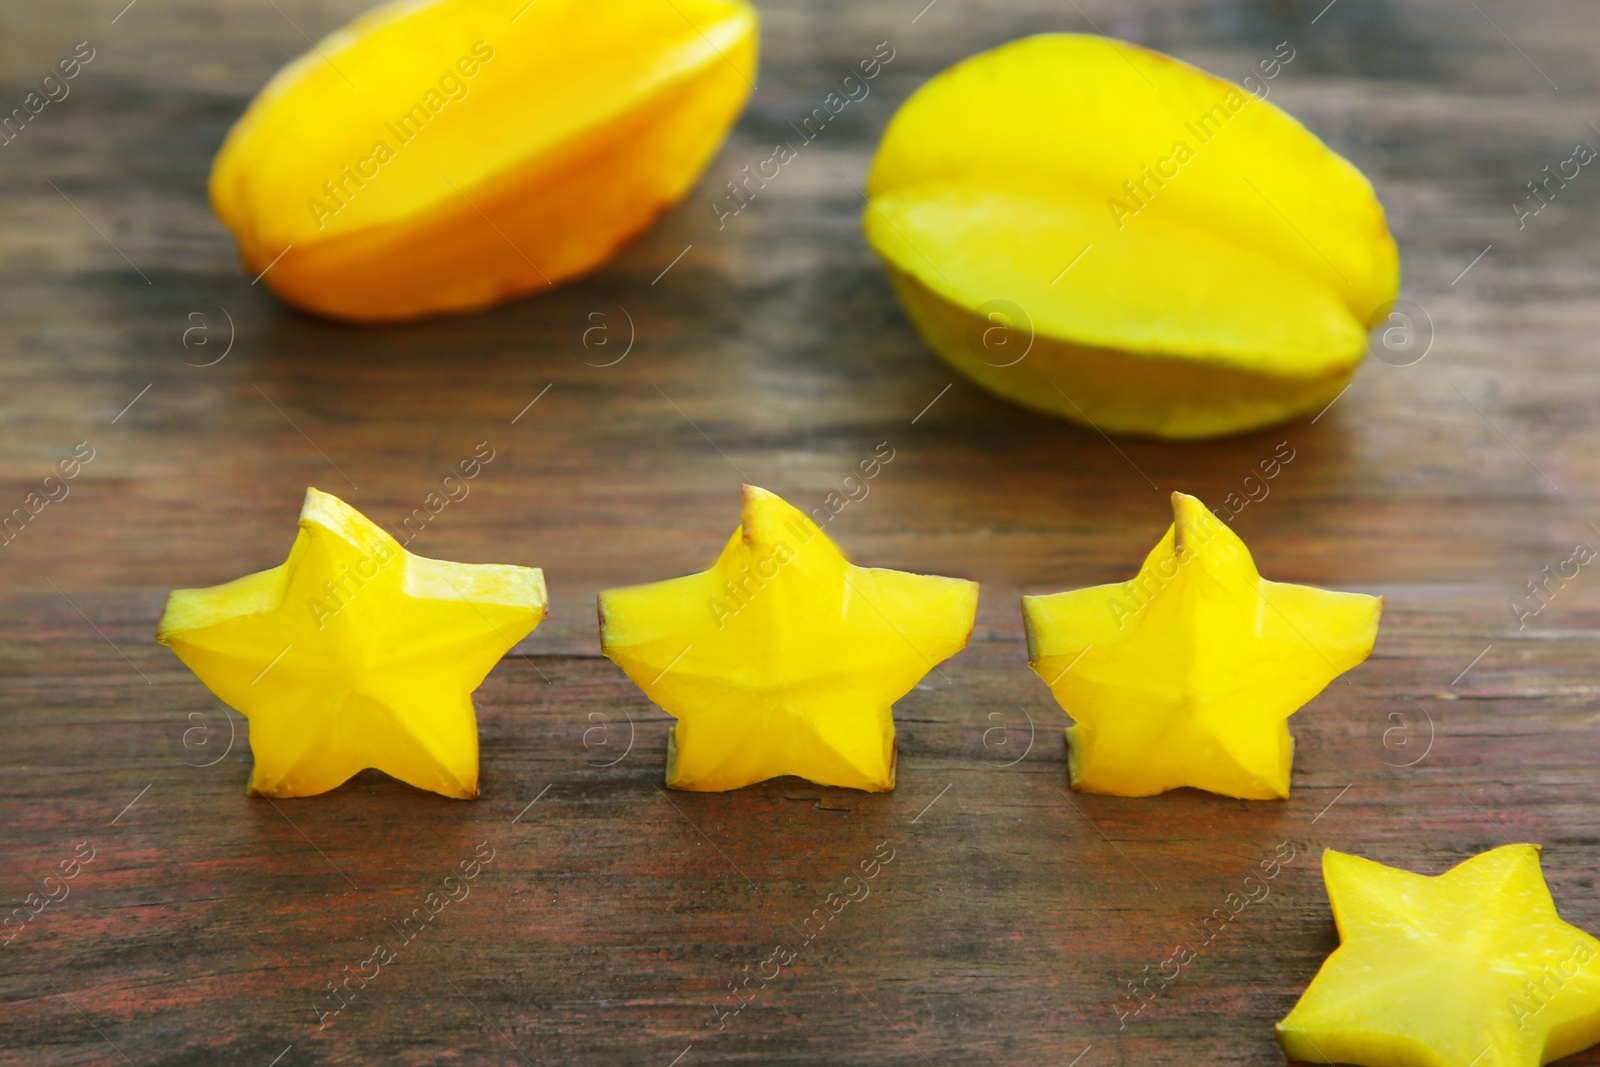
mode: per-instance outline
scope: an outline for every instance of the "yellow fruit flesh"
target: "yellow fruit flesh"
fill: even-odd
[[[993,390],[1031,406],[1121,431],[1179,438],[1237,432],[1302,411],[1341,388],[1365,351],[1365,326],[1383,313],[1398,288],[1398,261],[1380,207],[1361,174],[1271,104],[1168,57],[1106,38],[1048,34],[1018,41],[960,63],[929,82],[897,113],[874,160],[863,221],[869,242],[890,266],[914,323],[937,352]],[[1001,351],[984,342],[988,311],[1001,301],[1016,306],[1037,335],[1032,353],[1013,364],[1028,331]]]
[[[1273,582],[1260,577],[1245,545],[1195,498],[1173,493],[1174,522],[1132,581],[1022,599],[1032,668],[1048,683],[1060,706],[1077,722],[1067,730],[1071,783],[1076,790],[1126,796],[1148,796],[1186,785],[1245,799],[1274,799],[1288,796],[1293,747],[1286,720],[1338,675],[1365,660],[1375,640],[1382,599]]]
[[[274,78],[229,136],[213,167],[213,206],[238,237],[247,270],[257,273],[284,252],[265,278],[283,297],[312,310],[343,318],[377,321],[473,307],[574,276],[596,266],[685,192],[725,134],[751,89],[755,69],[755,11],[738,0],[630,0],[473,3],[463,0],[380,7],[329,38]]]
[[[1341,941],[1291,1013],[1277,1027],[1280,1044],[1293,1061],[1360,1064],[1369,1067],[1536,1067],[1600,1042],[1600,941],[1559,919],[1539,867],[1539,846],[1524,844],[1503,846],[1474,857],[1438,877],[1422,876],[1330,850],[1324,854],[1324,873]]]
[[[670,742],[667,784],[673,788],[709,791],[734,789],[786,773],[820,783],[882,792],[894,785],[894,730],[890,707],[934,666],[966,645],[975,617],[977,585],[963,580],[852,566],[811,520],[770,492],[746,486],[740,525],[711,569],[689,577],[606,591],[599,598],[603,650],[654,701],[677,719]]]
[[[156,634],[219,698],[249,718],[254,766],[250,791],[272,797],[308,796],[334,788],[362,769],[373,767],[418,787],[460,799],[477,796],[478,738],[471,693],[508,649],[535,627],[547,608],[542,573],[532,568],[443,562],[412,555],[365,517],[335,497],[310,489],[300,520],[300,531],[285,564],[216,587],[173,591]]]

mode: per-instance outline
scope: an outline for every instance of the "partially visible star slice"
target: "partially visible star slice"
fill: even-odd
[[[813,521],[772,493],[747,485],[742,490],[741,523],[710,570],[686,577],[603,592],[598,598],[603,650],[648,696],[677,720],[669,737],[667,783],[672,789],[726,791],[782,775],[796,775],[819,784],[886,792],[895,781],[895,733],[890,707],[941,661],[965,647],[973,629],[979,587],[972,581],[853,566]]]
[[[1560,919],[1541,871],[1538,845],[1513,843],[1482,853],[1433,878],[1330,850],[1323,857],[1324,876],[1341,943],[1325,962],[1291,1013],[1277,1025],[1278,1040],[1290,1060],[1384,1067],[1538,1067],[1600,1042],[1600,941]]]
[[[1245,800],[1287,798],[1294,745],[1286,720],[1338,676],[1367,659],[1376,638],[1383,598],[1267,581],[1260,576],[1244,543],[1195,497],[1172,493],[1174,522],[1132,581],[1022,599],[1031,665],[1076,724],[1067,729],[1071,784],[1082,792],[1147,797],[1186,785]]]
[[[249,791],[269,797],[300,797],[332,790],[365,768],[375,768],[419,788],[462,799],[478,796],[478,733],[471,693],[506,652],[537,625],[547,610],[542,571],[521,566],[453,563],[412,555],[387,533],[337,497],[309,488],[300,518],[298,535],[285,564],[211,588],[172,591],[156,633],[215,695],[249,718],[254,767]]]

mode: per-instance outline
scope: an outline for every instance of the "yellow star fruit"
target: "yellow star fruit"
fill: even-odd
[[[895,778],[895,733],[890,707],[941,661],[967,646],[974,622],[979,586],[970,581],[852,565],[813,521],[769,491],[746,485],[742,492],[741,523],[710,570],[695,575],[600,593],[599,608],[603,651],[654,701],[677,720],[669,737],[667,785],[702,792],[734,789],[780,775],[797,775],[817,783],[876,791],[892,790]]]
[[[333,789],[364,768],[375,768],[417,787],[460,799],[478,796],[478,734],[471,694],[506,651],[535,628],[547,611],[542,571],[518,566],[443,562],[411,554],[387,533],[340,499],[308,488],[295,541],[286,563],[215,587],[172,591],[156,635],[223,701],[249,718],[254,766],[249,792],[272,797],[309,796]]]
[[[1098,35],[1048,34],[1018,40],[960,62],[919,88],[893,117],[871,166],[863,224],[868,242],[886,264],[909,318],[935,352],[982,386],[1011,401],[1111,432],[1194,439],[1238,432],[1323,408],[1343,390],[1365,352],[1367,327],[1384,318],[1398,291],[1399,259],[1381,207],[1364,175],[1276,106],[1241,88],[1160,53]]]
[[[754,86],[757,49],[757,14],[745,0],[402,0],[377,7],[324,39],[273,77],[228,135],[214,163],[209,189],[216,213],[237,237],[245,268],[290,302],[325,315],[354,320],[392,320],[479,307],[574,277],[598,266],[686,192],[718,147]]]
[[[1030,662],[1075,724],[1066,730],[1072,787],[1085,792],[1144,797],[1187,785],[1243,799],[1278,799],[1288,797],[1294,743],[1286,720],[1337,676],[1367,659],[1377,634],[1383,598],[1268,581],[1260,576],[1245,544],[1195,497],[1172,493],[1174,522],[1131,581],[1022,599]]]
[[[1329,849],[1323,856],[1324,877],[1341,943],[1325,962],[1291,1013],[1276,1026],[1279,1042],[1290,1060],[1386,1067],[1536,1067],[1600,1043],[1600,941],[1560,919],[1539,866],[1540,846],[1514,843],[1477,855],[1437,877],[1423,876]]]

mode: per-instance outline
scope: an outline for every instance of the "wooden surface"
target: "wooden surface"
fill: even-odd
[[[1315,857],[1327,845],[1430,873],[1505,841],[1538,841],[1563,916],[1593,931],[1600,925],[1600,796],[1595,671],[1600,579],[1587,567],[1519,630],[1506,600],[1598,532],[1597,175],[1587,169],[1520,231],[1511,206],[1580,139],[1600,147],[1599,27],[1588,4],[1446,0],[1285,3],[992,0],[764,3],[762,84],[735,132],[690,198],[594,277],[482,315],[365,331],[306,318],[251,284],[204,199],[204,175],[226,128],[273,70],[358,10],[360,0],[138,0],[63,0],[0,12],[0,89],[6,109],[85,38],[96,57],[0,157],[0,511],[16,506],[81,441],[96,457],[0,554],[0,904],[20,904],[61,861],[95,850],[69,889],[0,950],[0,1064],[929,1064],[1278,1064],[1272,1030],[1336,942]],[[1325,416],[1227,442],[1180,446],[1107,440],[1002,404],[956,380],[916,340],[859,235],[857,194],[872,147],[899,100],[960,56],[1028,32],[1096,26],[1237,78],[1286,39],[1297,51],[1271,96],[1373,177],[1403,252],[1406,296],[1431,320],[1431,351],[1410,367],[1371,360]],[[276,804],[246,797],[246,730],[151,636],[166,589],[219,582],[282,561],[306,484],[334,491],[382,522],[405,516],[482,440],[496,458],[411,546],[434,557],[543,566],[554,613],[479,690],[484,795],[454,803],[367,773],[329,796]],[[662,791],[666,719],[597,652],[596,590],[703,568],[735,522],[741,480],[813,507],[883,441],[896,457],[828,529],[859,562],[977,578],[985,584],[974,644],[899,704],[899,788],[873,796],[782,780],[721,796]],[[1299,749],[1288,803],[1245,803],[1187,791],[1145,801],[1067,794],[1061,714],[1026,665],[1016,595],[1126,578],[1169,521],[1165,494],[1176,487],[1219,503],[1283,441],[1296,457],[1235,521],[1267,576],[1388,596],[1377,652],[1291,720]],[[896,51],[882,77],[720,232],[709,202],[885,39]],[[494,852],[464,900],[450,905],[323,1028],[315,1005],[483,842]],[[1198,929],[1282,841],[1297,858],[1209,945]],[[882,841],[895,859],[807,945],[797,928]],[[1201,955],[1135,1017],[1129,983],[1155,973],[1180,942]],[[761,972],[779,942],[796,955],[735,1017],[730,984]]]

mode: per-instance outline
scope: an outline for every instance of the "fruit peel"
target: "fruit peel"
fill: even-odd
[[[1315,377],[1275,376],[1227,366],[1070,343],[1032,332],[1015,336],[1008,325],[983,317],[937,296],[912,274],[891,268],[891,283],[913,325],[944,362],[992,393],[1023,406],[1103,432],[1178,440],[1225,436],[1323,409],[1347,387],[1356,369],[1352,364]],[[1005,342],[988,345],[976,339],[997,328],[1007,331]],[[1008,348],[1028,345],[1025,371]]]

